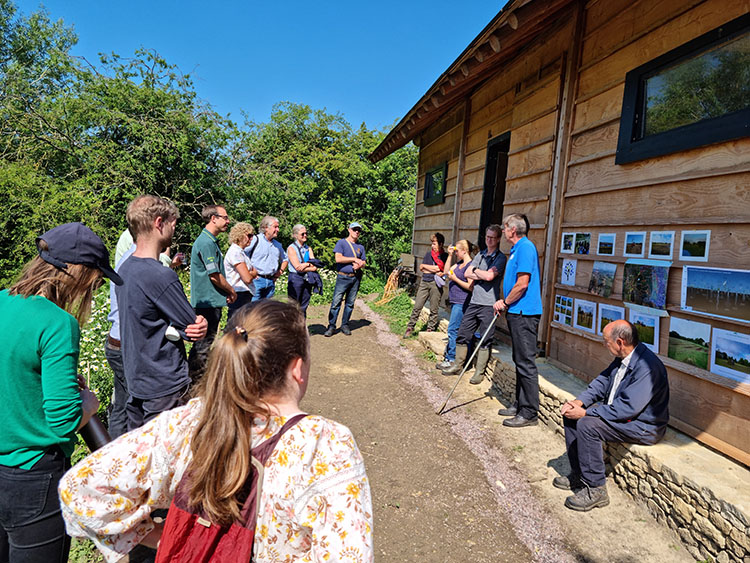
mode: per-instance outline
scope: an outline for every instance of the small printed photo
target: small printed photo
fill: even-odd
[[[613,256],[615,253],[616,237],[616,233],[602,233],[598,235],[597,255]]]
[[[575,286],[577,266],[577,260],[573,259],[567,259],[567,258],[563,260],[561,272],[561,283],[565,285]]]
[[[559,295],[556,295],[555,317],[554,317],[555,321],[568,326],[572,326],[572,298]]]
[[[659,231],[650,233],[649,252],[649,258],[662,259],[671,259],[672,257],[674,238],[675,234],[674,231]]]
[[[680,250],[680,254],[679,259],[685,261],[708,262],[710,239],[711,230],[697,230],[695,231],[682,231],[681,235]]]
[[[624,257],[644,257],[645,245],[646,232],[629,232],[625,234],[624,251]]]
[[[622,294],[624,302],[657,309],[666,309],[666,302],[668,283],[669,267],[665,264],[665,266],[644,264],[636,260],[625,263]]]
[[[625,318],[625,309],[622,307],[605,304],[599,304],[599,313],[597,325],[597,333],[601,334],[606,326],[611,322]]]
[[[575,254],[589,254],[590,250],[591,233],[575,233]]]
[[[570,254],[574,253],[574,249],[576,233],[564,232],[562,235],[561,249],[560,252]]]
[[[615,263],[595,261],[593,267],[588,289],[589,293],[599,295],[604,297],[608,297],[612,294],[613,290],[617,266]]]
[[[655,353],[658,354],[659,334],[659,326],[660,318],[656,316],[630,310],[630,321],[636,328],[641,342]]]
[[[750,335],[713,328],[711,371],[715,373],[742,383],[750,383]]]
[[[575,299],[575,312],[573,322],[573,326],[591,333],[595,333],[595,328],[594,324],[596,320],[597,303],[579,299]]]
[[[668,345],[668,358],[706,370],[708,369],[711,326],[707,324],[675,317],[671,317],[670,323]]]

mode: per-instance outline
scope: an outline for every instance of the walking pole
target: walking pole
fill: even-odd
[[[450,392],[441,406],[436,412],[436,414],[441,415],[446,407],[448,401],[457,387],[462,377],[468,368],[482,344],[497,320],[499,313],[495,311],[494,317],[472,353],[469,359],[465,364]]]

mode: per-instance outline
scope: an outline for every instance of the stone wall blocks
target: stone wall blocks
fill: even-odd
[[[638,485],[638,491],[640,495],[646,498],[650,498],[654,495],[651,487],[647,481],[641,480]]]
[[[654,489],[659,485],[659,484],[658,480],[652,475],[650,474],[646,476],[646,480],[653,490]]]
[[[660,483],[654,488],[659,496],[663,497],[666,501],[670,501],[674,498],[674,494],[668,487],[661,483]]]
[[[719,547],[723,549],[726,544],[726,537],[705,517],[700,515],[696,515],[693,522],[694,527],[704,536]]]
[[[690,530],[684,527],[679,527],[677,531],[683,543],[687,546],[693,546],[698,545]]]
[[[730,534],[732,528],[731,524],[718,513],[713,511],[709,514],[709,519],[714,526],[726,536]]]
[[[750,536],[743,532],[735,528],[731,530],[730,535],[731,539],[743,548],[745,552],[750,552]]]
[[[695,509],[680,498],[675,498],[673,504],[673,514],[678,520],[688,524],[692,521],[695,513]]]

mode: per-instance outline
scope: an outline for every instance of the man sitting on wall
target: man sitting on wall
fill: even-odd
[[[617,320],[607,325],[603,332],[604,344],[616,358],[587,388],[579,397],[564,404],[561,409],[564,423],[567,453],[572,471],[570,475],[556,477],[553,481],[554,487],[575,492],[565,500],[566,507],[579,511],[586,511],[609,504],[605,475],[602,444],[608,441],[653,445],[664,436],[669,418],[668,408],[669,392],[666,369],[657,356],[639,341],[636,327],[624,320]]]

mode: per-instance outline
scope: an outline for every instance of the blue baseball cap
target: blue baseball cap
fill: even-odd
[[[350,229],[357,229],[355,228],[363,229],[362,225],[358,222],[353,222],[347,227]]]

